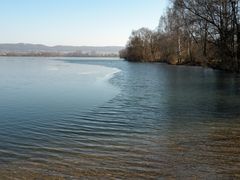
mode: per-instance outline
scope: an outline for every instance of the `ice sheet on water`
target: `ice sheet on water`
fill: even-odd
[[[109,100],[119,93],[119,89],[110,84],[107,80],[115,73],[120,71],[118,69],[95,65],[76,64],[44,58],[14,58],[10,58],[0,59],[0,77],[1,75],[0,84],[0,102],[10,109],[26,107],[40,107],[45,109],[48,108],[53,110],[57,110],[69,108],[76,108],[83,109],[87,107],[97,106]]]
[[[49,71],[59,71],[60,73],[64,73],[68,74],[84,76],[85,79],[87,75],[89,77],[87,78],[92,78],[100,80],[107,80],[113,77],[113,75],[119,72],[120,72],[120,70],[116,68],[111,68],[98,65],[94,65],[78,64],[69,63],[61,61],[49,61],[49,63],[47,69]]]

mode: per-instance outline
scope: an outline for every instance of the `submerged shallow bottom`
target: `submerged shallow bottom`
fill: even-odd
[[[168,136],[144,135],[137,134],[127,137],[115,137],[111,138],[101,137],[99,141],[95,140],[95,144],[90,144],[71,149],[48,148],[36,149],[35,152],[38,156],[1,165],[0,174],[1,179],[21,178],[30,179],[34,178],[53,179],[62,179],[86,177],[103,178],[108,178],[112,177],[117,178],[146,178],[146,179],[163,177],[182,178],[208,178],[212,179],[225,178],[240,178],[240,172],[239,168],[240,140],[240,124],[235,124],[239,128],[227,125],[229,124],[211,124],[212,127],[208,128],[209,124],[195,124],[200,128],[194,129],[183,129]],[[209,132],[205,132],[202,128],[208,129]],[[189,131],[198,135],[194,135],[187,132]],[[104,132],[108,133],[108,129]]]
[[[31,109],[28,113],[23,113],[24,117],[18,116],[22,113],[17,112],[0,118],[1,125],[0,138],[0,179],[33,179],[37,178],[44,179],[110,178],[153,179],[164,177],[169,178],[197,178],[222,179],[240,178],[240,88],[240,78],[236,76],[206,69],[168,66],[159,64],[130,64],[126,62],[111,60],[103,61],[69,60],[65,63],[102,65],[122,69],[111,81],[114,86],[120,88],[120,92],[114,94],[115,90],[107,86],[109,91],[115,95],[96,106],[82,110],[81,108],[68,108],[64,105],[58,104],[58,109],[42,110]],[[102,92],[98,91],[100,97]]]

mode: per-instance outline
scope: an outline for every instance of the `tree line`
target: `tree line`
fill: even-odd
[[[142,28],[132,32],[125,49],[120,52],[120,56],[125,59],[131,61],[162,62],[166,62],[172,64],[186,64],[208,66],[215,68],[236,72],[240,72],[240,14],[239,8],[240,0],[172,0],[171,4],[168,8],[164,16],[160,17],[159,27],[155,30],[150,30],[147,28]]]

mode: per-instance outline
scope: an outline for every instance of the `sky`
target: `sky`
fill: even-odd
[[[0,43],[26,43],[43,44],[52,46],[57,45],[76,45],[111,46],[109,45],[123,46],[125,45],[131,32],[142,27],[146,27],[153,29],[157,27],[160,17],[164,12],[167,6],[167,0],[0,0],[0,21],[1,25],[0,36]]]

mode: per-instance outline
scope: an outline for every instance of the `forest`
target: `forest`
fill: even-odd
[[[234,72],[240,72],[240,27],[239,0],[172,0],[164,15],[160,19],[158,27],[154,30],[143,28],[133,31],[125,48],[120,53],[120,57],[132,62],[164,62],[176,65],[196,65],[203,66]]]

